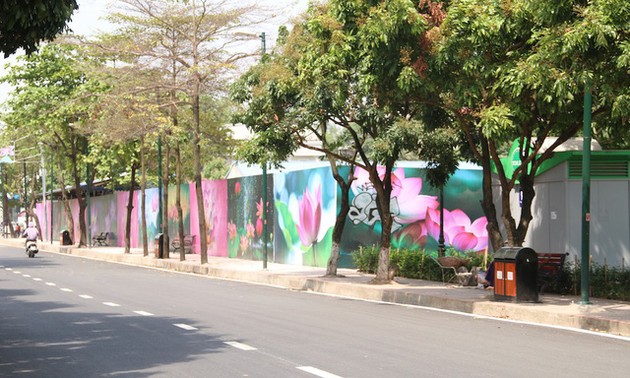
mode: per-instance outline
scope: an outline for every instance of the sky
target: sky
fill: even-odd
[[[69,25],[70,29],[76,34],[87,36],[94,36],[100,32],[105,32],[110,31],[112,27],[104,18],[115,6],[116,0],[78,0],[79,8],[74,14]],[[307,9],[308,4],[308,0],[257,0],[256,3],[277,9],[278,20],[276,25],[271,24],[265,27],[268,30],[260,30],[265,31],[267,38],[267,49],[271,48],[275,40],[275,36],[278,26],[287,22],[292,17],[296,16]],[[0,84],[0,104],[4,103],[8,97],[11,87],[5,84]],[[0,77],[5,74],[5,64],[15,62],[15,56],[4,59],[0,53]],[[251,31],[257,35],[260,31]]]

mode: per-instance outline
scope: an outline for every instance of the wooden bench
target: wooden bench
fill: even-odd
[[[108,238],[111,234],[108,232],[101,232],[100,234],[92,237],[93,244],[99,246],[108,246]]]
[[[458,284],[463,286],[467,284],[471,277],[472,273],[468,272],[462,272],[458,271],[458,268],[465,265],[465,259],[458,258],[455,260],[460,260],[459,262],[455,261],[455,263],[448,261],[449,257],[437,258],[430,256],[433,261],[438,265],[441,270],[443,283],[450,282],[456,279]],[[449,275],[450,277],[447,281],[446,279]]]
[[[559,283],[562,277],[564,262],[569,253],[537,253],[538,261],[538,284],[540,288],[540,293],[543,293],[544,289],[550,284],[555,285]]]
[[[191,253],[195,235],[186,234],[185,236],[184,234],[184,252],[187,253]],[[178,236],[171,242],[171,246],[174,251],[178,251],[181,247],[181,244]]]

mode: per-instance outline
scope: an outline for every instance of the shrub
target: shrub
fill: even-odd
[[[421,250],[397,249],[390,252],[390,266],[396,270],[396,275],[401,277],[430,280],[441,280],[441,273],[439,267],[433,260],[429,258],[431,254]],[[352,253],[353,260],[358,270],[362,272],[371,273],[375,273],[378,265],[379,246],[370,246],[368,247],[361,247]]]
[[[378,265],[378,261],[379,253],[380,248],[375,245],[366,247],[360,246],[358,250],[352,252],[352,256],[354,264],[360,272],[375,273]]]
[[[617,267],[609,267],[605,265],[592,264],[590,276],[590,296],[594,297],[626,301],[630,301],[630,269]],[[437,281],[441,281],[441,271],[437,264],[428,257],[437,256],[437,252],[428,252],[421,250],[398,249],[390,251],[390,263],[392,267],[396,267],[396,275],[402,277]],[[577,261],[574,263],[566,262],[563,268],[563,275],[557,284],[547,286],[544,292],[562,294],[580,295],[581,273],[581,266]],[[360,272],[375,273],[378,265],[379,247],[374,245],[367,247],[361,247],[352,253],[353,261]],[[483,254],[472,252],[462,253],[450,248],[445,251],[447,256],[466,257],[469,261],[468,266],[469,271],[473,266],[483,266]]]

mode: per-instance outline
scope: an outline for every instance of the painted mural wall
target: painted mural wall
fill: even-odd
[[[228,180],[227,199],[228,214],[227,233],[227,247],[228,257],[249,259],[262,260],[264,251],[263,234],[264,227],[263,222],[263,189],[262,176],[249,176]],[[274,185],[273,176],[267,175],[267,219],[268,243],[267,248],[268,260],[272,262],[272,246],[273,236],[271,227],[274,223],[274,217],[269,205],[272,198]]]
[[[391,210],[394,218],[392,229],[391,248],[402,249],[437,251],[440,215],[438,190],[426,184],[425,169],[399,167],[392,172]],[[444,228],[445,246],[460,251],[481,251],[487,248],[488,238],[486,227],[487,221],[479,204],[482,197],[481,188],[482,171],[478,170],[458,170],[451,178],[444,188]],[[377,209],[375,188],[370,184],[368,173],[359,167],[354,174],[357,179],[352,183],[350,197],[351,209],[345,225],[341,246],[340,267],[353,267],[351,252],[360,248],[380,244],[381,224]],[[347,175],[347,171],[342,171],[342,175]]]
[[[282,172],[267,176],[268,261],[287,264],[325,267],[330,253],[334,223],[338,211],[340,191],[328,167]],[[213,256],[262,260],[264,251],[263,236],[262,175],[223,180],[202,181],[204,215],[207,227],[208,255]],[[392,248],[437,250],[440,214],[438,191],[426,184],[424,168],[399,167],[392,172],[392,210],[394,217]],[[444,188],[445,207],[444,216],[445,245],[459,251],[482,251],[488,247],[487,222],[480,208],[482,171],[474,169],[462,169],[457,171]],[[353,174],[358,178],[352,184],[350,196],[351,210],[345,225],[341,246],[340,267],[353,267],[351,253],[361,246],[377,245],[380,239],[381,225],[376,206],[374,189],[366,172],[358,167]],[[95,235],[105,231],[114,232],[114,244],[123,247],[129,192],[117,192],[111,195],[93,198],[91,202],[91,234]],[[200,241],[198,237],[199,219],[195,183],[180,186],[181,193],[184,233],[195,235],[193,253],[200,253]],[[158,188],[146,190],[146,219],[149,249],[153,248],[154,239],[159,229],[158,211],[159,207]],[[140,191],[135,191],[131,221],[131,247],[136,248],[143,246],[140,231]],[[169,236],[174,239],[178,232],[178,218],[175,203],[176,187],[171,185],[166,209],[168,216]],[[55,202],[53,206],[53,232],[57,239],[61,230],[66,228],[66,220],[61,203]],[[74,218],[78,217],[78,201],[72,200],[70,204]],[[341,174],[347,176],[349,167],[342,167]],[[79,227],[76,221],[74,235],[78,235]],[[40,203],[37,210],[43,215],[43,209]]]
[[[168,188],[168,203],[165,209],[167,212],[169,240],[173,240],[178,234],[179,221],[178,220],[178,211],[176,205],[177,186],[173,185]],[[191,234],[190,219],[190,184],[182,184],[180,187],[180,202],[182,210],[183,226],[185,234]]]
[[[319,168],[315,169],[274,174],[274,209],[276,213],[274,248],[274,262],[297,265],[325,266],[329,257],[332,244],[332,232],[337,212],[337,185],[328,168]]]
[[[202,180],[202,192],[204,203],[204,215],[207,228],[207,237],[208,255],[212,256],[227,257],[228,253],[227,244],[227,237],[228,221],[227,180]],[[199,230],[199,221],[197,193],[194,183],[189,183],[189,194],[190,204],[189,208],[190,218],[190,228],[185,232],[193,236],[199,233],[194,230]],[[197,235],[194,239],[194,253],[200,253],[200,249],[201,241]]]

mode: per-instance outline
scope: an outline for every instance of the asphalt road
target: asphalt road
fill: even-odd
[[[127,266],[46,253],[29,260],[19,248],[0,247],[0,376],[39,377],[349,377],[585,377],[590,376],[627,377],[630,371],[630,342],[601,336],[409,307],[288,291],[284,289]]]

